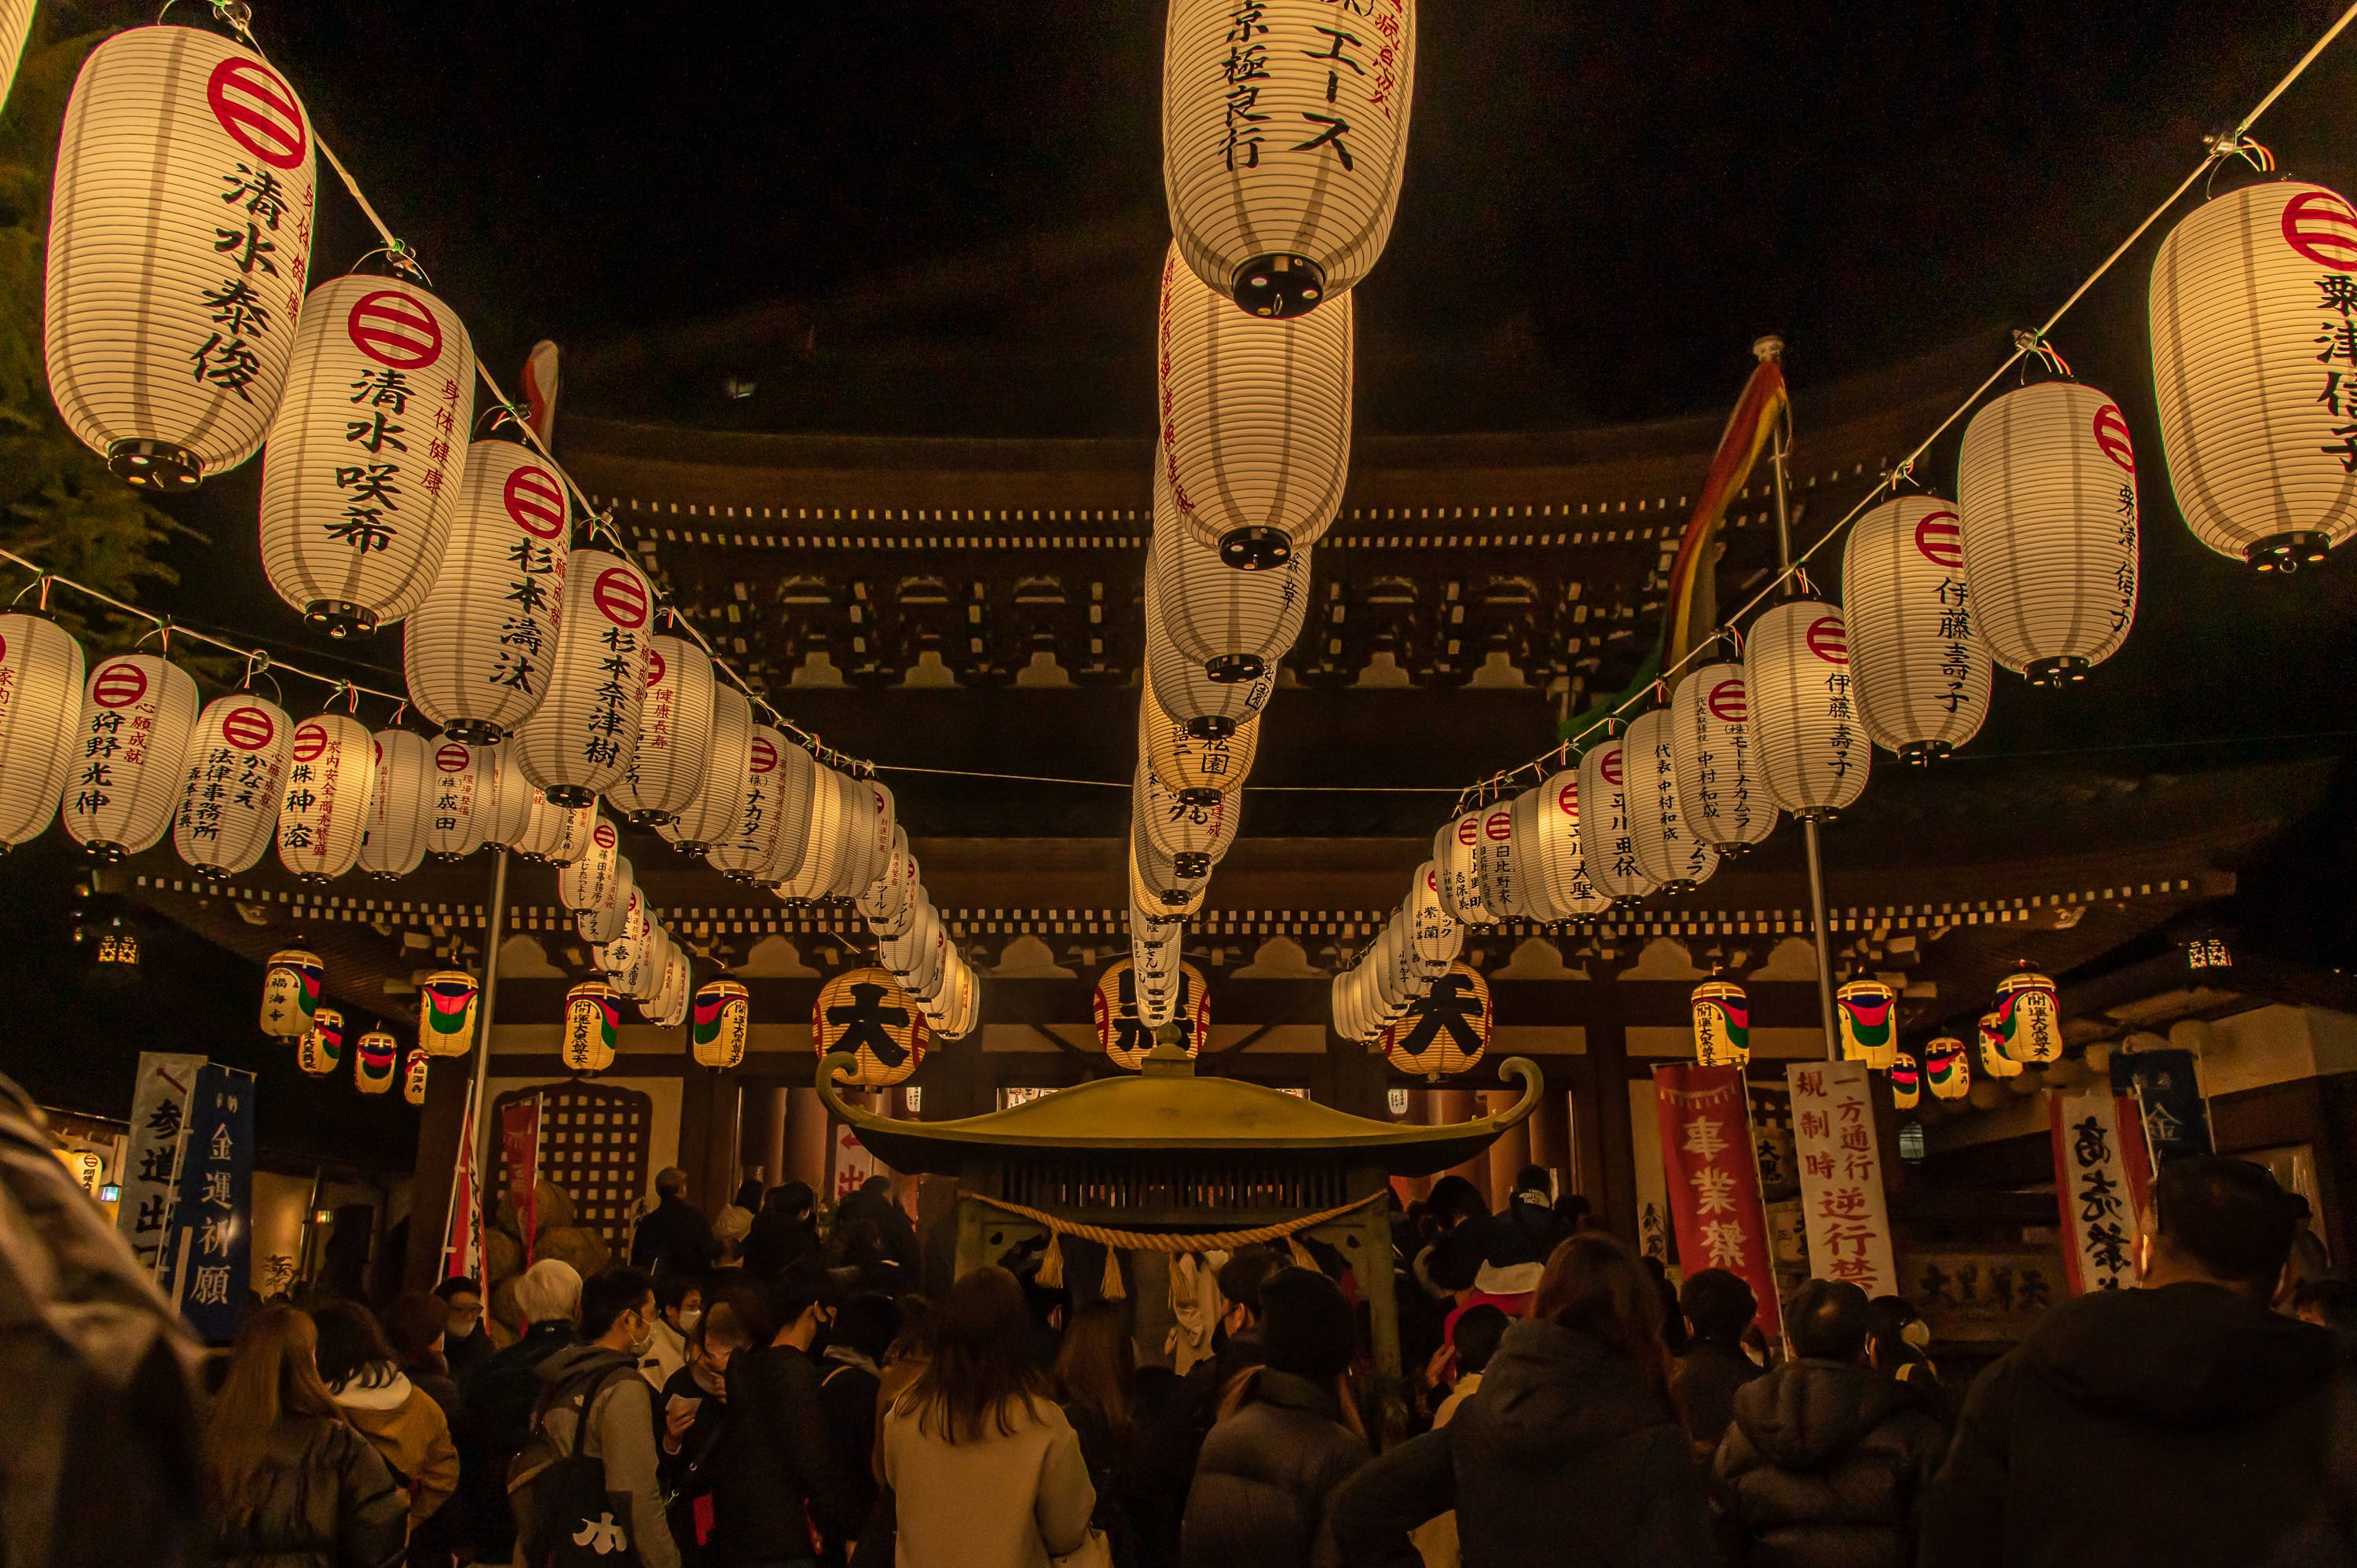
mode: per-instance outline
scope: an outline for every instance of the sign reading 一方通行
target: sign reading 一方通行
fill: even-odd
[[[1885,1188],[1875,1129],[1868,1069],[1863,1059],[1788,1065],[1794,1137],[1811,1271],[1815,1277],[1856,1283],[1870,1297],[1899,1294]]]

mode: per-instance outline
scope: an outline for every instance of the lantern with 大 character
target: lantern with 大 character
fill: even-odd
[[[820,1057],[846,1052],[856,1058],[854,1069],[837,1079],[862,1088],[887,1087],[909,1079],[920,1062],[928,1044],[928,1027],[921,1011],[888,970],[869,967],[848,971],[829,981],[821,990],[813,1013],[813,1036]]]

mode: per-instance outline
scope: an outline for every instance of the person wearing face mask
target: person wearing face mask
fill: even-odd
[[[714,1488],[719,1445],[727,1430],[726,1373],[734,1359],[773,1337],[765,1293],[747,1282],[716,1282],[706,1305],[688,1332],[686,1362],[662,1388],[660,1472],[670,1504],[671,1526],[687,1568],[723,1568]]]
[[[636,1371],[653,1345],[658,1311],[653,1283],[642,1271],[618,1267],[593,1277],[581,1287],[579,1329],[584,1341],[554,1353],[537,1369],[544,1389],[536,1421],[562,1450],[601,1460],[608,1497],[627,1499],[629,1540],[644,1568],[680,1568],[680,1556],[665,1516],[659,1487],[654,1391]]]
[[[449,1378],[462,1383],[475,1367],[491,1355],[495,1348],[484,1326],[484,1294],[478,1280],[457,1275],[443,1282],[432,1292],[449,1308],[441,1349]]]
[[[765,1342],[730,1356],[725,1375],[726,1424],[714,1455],[714,1506],[725,1561],[737,1568],[796,1568],[819,1562],[826,1541],[849,1541],[866,1520],[830,1437],[821,1396],[820,1340],[832,1322],[842,1286],[815,1258],[791,1263],[770,1295],[771,1321],[779,1326]]]
[[[654,1341],[640,1369],[651,1386],[661,1391],[685,1364],[687,1341],[701,1316],[705,1296],[701,1282],[692,1277],[673,1274],[655,1281],[658,1315],[654,1323]]]

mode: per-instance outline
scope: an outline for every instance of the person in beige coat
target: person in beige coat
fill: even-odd
[[[1050,1559],[1077,1552],[1088,1541],[1095,1497],[1076,1434],[1031,1361],[1029,1326],[1020,1286],[1007,1270],[993,1267],[973,1271],[957,1280],[931,1319],[931,1356],[916,1380],[888,1408],[877,1438],[879,1472],[898,1498],[897,1563],[903,1568],[1045,1568]]]
[[[312,1313],[317,1330],[317,1359],[320,1375],[344,1420],[361,1434],[404,1486],[410,1500],[409,1523],[413,1530],[433,1515],[457,1493],[460,1465],[446,1413],[400,1370],[395,1355],[374,1317],[358,1303],[336,1301]]]

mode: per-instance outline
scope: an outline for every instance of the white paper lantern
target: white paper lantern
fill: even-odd
[[[878,940],[905,931],[911,910],[911,895],[917,886],[917,866],[908,851],[904,831],[895,826],[894,849],[884,875],[877,878],[856,900],[862,918]]]
[[[1993,663],[1974,628],[1975,611],[1964,566],[1958,515],[1953,503],[1937,497],[1910,495],[1886,502],[1857,521],[1845,543],[1841,605],[1849,635],[1853,701],[1870,738],[1912,764],[1944,758],[1976,734],[1988,711]]]
[[[1162,786],[1189,803],[1209,804],[1243,787],[1255,759],[1260,729],[1258,720],[1240,725],[1232,735],[1205,738],[1189,735],[1186,723],[1162,710],[1151,683],[1150,676],[1140,696],[1139,748]]]
[[[1566,912],[1556,908],[1547,875],[1543,846],[1548,818],[1555,808],[1543,788],[1542,782],[1520,793],[1512,801],[1512,854],[1518,878],[1516,889],[1519,909],[1526,918],[1550,923],[1568,917]]]
[[[434,590],[404,621],[403,669],[411,703],[453,738],[478,745],[494,743],[523,724],[543,700],[554,651],[569,555],[569,499],[562,479],[526,447],[511,441],[487,438],[470,446]]]
[[[594,822],[587,849],[557,874],[556,882],[559,899],[565,908],[576,911],[590,908],[607,900],[609,887],[615,883],[619,858],[618,834],[613,823],[600,819]]]
[[[1666,894],[1688,893],[1711,876],[1719,863],[1717,852],[1698,839],[1684,817],[1679,798],[1672,737],[1675,728],[1671,707],[1653,707],[1632,721],[1622,740],[1631,832],[1640,872]]]
[[[555,846],[547,852],[546,858],[551,865],[561,868],[568,866],[589,851],[599,819],[594,802],[567,810],[562,809],[562,829]]]
[[[181,859],[193,868],[221,874],[242,872],[256,864],[274,836],[295,726],[281,707],[249,692],[237,692],[209,703],[199,715],[185,751],[182,791],[174,815],[173,842]]]
[[[58,814],[60,798],[82,750],[77,730],[84,696],[85,661],[81,644],[60,626],[41,613],[0,612],[0,851],[38,837]]]
[[[34,0],[5,0],[0,5],[0,106],[5,104],[27,40],[34,10]]]
[[[571,555],[547,689],[542,703],[516,732],[517,753],[526,775],[561,806],[582,807],[615,785],[629,769],[645,692],[653,594],[640,567],[619,554],[582,548]]]
[[[438,860],[457,860],[471,854],[484,843],[498,813],[498,750],[492,746],[471,746],[447,737],[435,744],[431,751],[434,770],[426,828],[425,852]],[[529,796],[527,788],[520,792],[528,811]]]
[[[357,863],[361,873],[392,881],[414,871],[423,860],[431,826],[435,787],[439,775],[432,760],[433,743],[414,733],[396,729],[380,732],[375,738],[375,782],[371,806]]]
[[[601,927],[611,930],[605,942],[592,945],[592,961],[602,971],[610,972],[626,966],[635,951],[635,944],[644,941],[651,925],[647,895],[633,883],[626,892],[617,894],[620,912],[619,920],[600,920]]]
[[[1537,820],[1538,868],[1546,884],[1548,901],[1559,920],[1597,914],[1612,907],[1612,896],[1600,890],[1587,870],[1580,831],[1580,768],[1575,765],[1549,776],[1539,786],[1541,810]]]
[[[192,27],[157,26],[129,29],[104,40],[86,59],[66,111],[50,202],[45,295],[45,349],[49,389],[67,426],[132,484],[183,490],[250,457],[261,445],[285,383],[308,265],[315,199],[310,127],[298,98],[282,77],[238,44]]]
[[[1838,608],[1814,600],[1794,600],[1771,607],[1755,622],[1746,644],[1745,678],[1752,748],[1761,786],[1771,804],[1803,820],[1828,820],[1857,800],[1867,781],[1873,751],[1855,710],[1845,622]]]
[[[1198,868],[1192,861],[1183,872],[1175,859],[1157,849],[1134,811],[1131,834],[1131,882],[1134,899],[1140,907],[1169,915],[1192,915],[1199,909],[1211,871],[1207,862]]]
[[[2138,506],[2134,457],[2125,417],[2107,395],[2074,381],[2030,384],[1997,399],[1975,416],[1964,436],[1959,460],[1958,499],[1964,571],[1974,596],[1975,629],[1996,660],[2040,685],[2077,681],[2117,649],[2128,633],[2136,608],[2138,568]]]
[[[1157,544],[1149,547],[1144,596],[1146,630],[1146,681],[1153,688],[1158,706],[1172,718],[1184,721],[1190,737],[1215,738],[1232,735],[1238,727],[1261,716],[1276,688],[1276,667],[1264,663],[1258,675],[1247,680],[1225,680],[1179,650],[1170,638],[1160,596]],[[1251,575],[1231,572],[1232,576]]]
[[[1163,81],[1163,170],[1172,228],[1188,265],[1207,287],[1257,316],[1293,317],[1346,294],[1373,265],[1387,240],[1405,165],[1414,81],[1415,25],[1415,0],[1361,0],[1343,6],[1315,0],[1174,0],[1168,11]]]
[[[1221,860],[1233,843],[1240,816],[1240,797],[1225,796],[1208,805],[1188,803],[1163,787],[1142,759],[1134,779],[1133,807],[1157,848],[1180,865],[1198,864],[1207,868]]]
[[[660,633],[650,639],[647,684],[630,767],[621,780],[607,792],[609,800],[636,825],[651,826],[670,821],[691,803],[701,791],[712,734],[715,682],[711,660],[702,648],[689,639]]]
[[[1427,860],[1417,868],[1404,911],[1407,915],[1412,954],[1422,978],[1429,979],[1446,972],[1461,951],[1464,928],[1441,907],[1438,891],[1438,874],[1435,864]]]
[[[1348,298],[1305,319],[1265,320],[1239,313],[1180,264],[1175,244],[1163,269],[1157,360],[1162,499],[1188,532],[1232,568],[1260,571],[1282,566],[1296,550],[1315,542],[1338,513],[1351,459],[1355,308]]]
[[[659,1027],[674,1028],[683,1024],[690,995],[690,962],[686,956],[674,949],[667,957],[654,998],[640,1004],[642,1016]]]
[[[617,856],[611,872],[597,891],[597,900],[577,909],[575,928],[583,940],[597,946],[609,942],[620,933],[637,887],[633,867],[628,856]]]
[[[525,777],[516,759],[511,737],[487,747],[490,775],[491,816],[483,830],[483,843],[521,853],[534,828],[534,808],[541,796]]]
[[[278,821],[277,847],[280,862],[301,881],[321,883],[341,876],[356,865],[375,799],[376,738],[356,718],[324,713],[296,725]]]
[[[1778,813],[1761,781],[1742,662],[1722,661],[1693,667],[1678,682],[1673,694],[1671,739],[1681,811],[1694,836],[1724,857],[1732,857],[1767,838],[1777,824]]]
[[[548,864],[559,853],[572,812],[548,800],[544,790],[533,787],[525,823],[511,848],[527,859]],[[512,736],[502,747],[512,748]]]
[[[2288,179],[2237,188],[2209,200],[2181,221],[2163,242],[2155,260],[2150,294],[2150,333],[2162,438],[2173,491],[2190,528],[2209,548],[2265,571],[2317,561],[2357,530],[2357,211],[2338,192]]]
[[[1578,832],[1586,873],[1598,893],[1620,906],[1632,905],[1656,889],[1657,882],[1646,875],[1636,853],[1634,819],[1630,801],[1634,784],[1625,736],[1595,742],[1581,757],[1577,779]]]
[[[776,878],[773,886],[779,897],[798,902],[826,898],[839,894],[851,852],[850,834],[865,827],[864,813],[869,804],[864,791],[857,791],[854,781],[835,770],[811,761],[808,774],[809,805],[802,831],[802,850],[791,875]],[[788,863],[791,841],[781,838],[778,859],[772,863],[772,872]],[[790,836],[795,829],[791,801],[782,832]],[[788,743],[787,749],[809,760],[808,754]]]
[[[1492,801],[1480,809],[1473,860],[1482,906],[1491,912],[1494,921],[1523,918],[1523,869],[1516,861],[1513,831],[1514,799],[1510,797]]]
[[[353,274],[324,283],[306,298],[285,391],[268,433],[261,502],[261,550],[266,576],[278,595],[332,637],[364,635],[409,616],[434,588],[458,498],[472,419],[475,366],[471,342],[454,311],[425,289],[404,278]]]
[[[895,800],[889,789],[872,778],[857,779],[847,776],[853,805],[845,824],[845,862],[835,880],[836,897],[856,898],[864,894],[888,871],[897,823]]]
[[[1245,682],[1274,676],[1276,665],[1297,639],[1310,596],[1312,548],[1299,545],[1281,565],[1266,571],[1236,571],[1185,527],[1171,501],[1167,467],[1156,469],[1156,529],[1148,564],[1149,624],[1158,623],[1177,654],[1217,682]]]
[[[1480,807],[1456,815],[1436,832],[1431,855],[1440,876],[1439,894],[1443,908],[1455,918],[1474,925],[1490,925],[1495,918],[1483,900],[1475,857],[1480,840]]]
[[[184,759],[199,710],[199,693],[189,675],[157,656],[133,654],[106,659],[91,671],[85,688],[61,799],[60,817],[69,833],[93,855],[109,862],[149,848],[170,823],[182,789]]]
[[[706,768],[697,794],[672,822],[657,825],[661,835],[686,854],[705,854],[739,823],[750,768],[754,721],[748,698],[732,687],[716,682]]]

